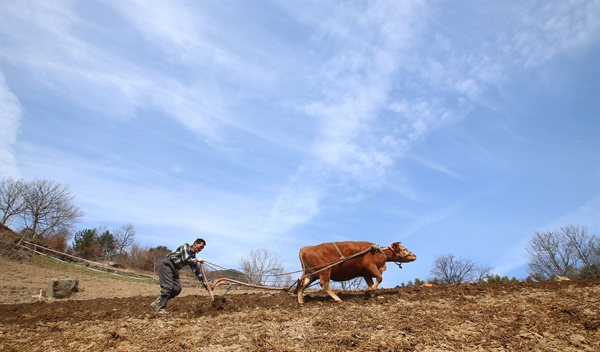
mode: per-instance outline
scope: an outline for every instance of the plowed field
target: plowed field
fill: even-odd
[[[342,303],[336,303],[321,291],[310,292],[304,305],[297,304],[295,296],[286,292],[232,290],[223,297],[224,291],[217,291],[213,302],[207,292],[197,287],[185,287],[182,295],[169,302],[169,315],[158,315],[149,306],[160,289],[157,285],[20,261],[1,259],[0,280],[0,351],[319,351],[434,351],[443,350],[468,351],[600,351],[600,281],[578,281],[474,285],[460,285],[445,287],[403,288],[380,290],[373,299],[360,292],[341,292]],[[80,281],[80,292],[65,300],[40,299],[40,290],[45,290],[51,277],[76,276]]]

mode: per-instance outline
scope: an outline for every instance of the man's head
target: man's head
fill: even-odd
[[[205,247],[206,243],[203,239],[199,238],[195,240],[193,244],[193,249],[195,253],[197,253],[199,252]]]

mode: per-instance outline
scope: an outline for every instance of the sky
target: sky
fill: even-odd
[[[324,242],[367,240],[384,246],[399,241],[418,257],[400,269],[390,262],[380,287],[392,287],[409,280],[428,278],[435,258],[449,254],[472,261],[500,276],[527,277],[526,245],[534,232],[557,231],[568,225],[585,226],[590,234],[600,234],[600,1],[5,1],[0,2],[1,179],[48,179],[69,187],[75,203],[85,214],[74,230],[134,224],[137,244],[150,247],[162,245],[172,249],[201,237],[208,243],[201,257],[220,266],[239,269],[238,260],[261,247],[277,255],[288,273],[300,277],[299,248]]]

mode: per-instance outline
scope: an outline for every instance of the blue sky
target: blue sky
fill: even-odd
[[[434,257],[450,253],[495,268],[494,273],[525,278],[525,245],[535,231],[557,230],[570,224],[586,226],[591,234],[599,234],[600,5],[598,1],[398,1],[372,2],[162,1],[2,1],[1,5],[1,178],[50,179],[69,186],[80,209],[86,213],[77,229],[134,224],[140,245],[174,247],[202,236],[208,242],[203,258],[226,267],[237,267],[237,259],[262,246],[278,254],[289,272],[301,269],[297,254],[302,246],[332,241],[368,240],[385,246],[399,240],[419,257],[401,270],[389,264],[381,287],[391,287],[417,277],[427,279]]]

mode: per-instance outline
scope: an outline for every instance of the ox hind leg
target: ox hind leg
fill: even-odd
[[[297,293],[298,303],[302,304],[303,302],[304,304],[304,291],[310,284],[316,280],[316,277],[314,277],[310,275],[306,275],[302,274],[304,275],[298,279],[297,286],[294,292]]]
[[[331,288],[330,283],[330,271],[326,271],[320,274],[320,284],[321,286],[335,301],[340,302],[342,301],[335,293]]]

